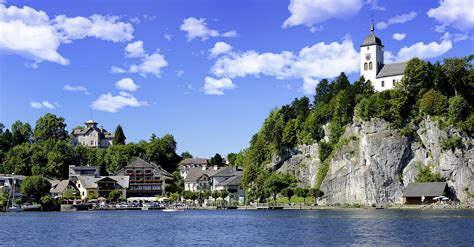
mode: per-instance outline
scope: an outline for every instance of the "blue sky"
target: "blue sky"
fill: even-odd
[[[338,2],[318,0],[238,1],[141,1],[27,1],[4,1],[0,6],[0,121],[9,127],[16,119],[33,123],[47,111],[65,117],[69,130],[92,117],[111,132],[121,123],[129,142],[148,139],[153,132],[159,136],[167,133],[173,134],[178,142],[178,152],[187,151],[198,157],[208,157],[216,153],[226,154],[247,147],[251,137],[260,127],[264,119],[273,108],[288,103],[293,99],[305,95],[311,96],[315,85],[323,78],[332,78],[344,70],[353,82],[359,75],[359,45],[369,33],[371,16],[375,18],[376,32],[385,46],[385,62],[403,61],[415,56],[434,61],[449,57],[473,54],[474,4],[472,0],[420,1],[404,1],[346,0]]]

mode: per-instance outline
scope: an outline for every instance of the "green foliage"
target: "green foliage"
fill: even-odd
[[[32,140],[32,136],[33,134],[32,129],[29,123],[24,123],[18,120],[13,123],[11,128],[12,136],[12,145],[14,146],[19,145],[23,143],[30,143]]]
[[[79,199],[80,197],[79,192],[77,190],[73,189],[69,189],[65,190],[62,194],[62,198],[65,199]]]
[[[309,196],[313,197],[314,198],[314,202],[316,202],[316,199],[321,197],[325,194],[318,188],[312,188],[310,189],[309,190]]]
[[[330,143],[324,141],[320,141],[322,142],[319,142],[319,150],[318,148],[319,153],[319,157],[321,162],[325,161],[330,155],[332,151],[333,147]]]
[[[45,195],[40,198],[41,208],[42,206],[42,211],[59,211],[60,209],[60,205],[61,205],[59,197],[58,199],[54,198],[50,195]]]
[[[68,135],[66,129],[66,125],[63,118],[50,113],[48,113],[43,116],[37,120],[36,125],[34,130],[34,134],[35,142],[45,141],[49,139],[60,140],[66,140]]]
[[[180,155],[182,160],[186,159],[193,158],[193,156],[190,152],[186,151],[184,152]],[[155,137],[156,139],[156,136]]]
[[[39,176],[30,176],[25,179],[21,184],[20,190],[23,195],[27,197],[32,199],[33,201],[38,202],[40,201],[41,197],[48,194],[51,188],[51,184],[48,180],[43,177]]]
[[[111,191],[108,196],[108,198],[109,200],[114,202],[118,200],[122,195],[121,191],[115,190],[113,191]]]
[[[432,89],[430,90],[424,94],[420,100],[420,112],[423,116],[427,115],[436,116],[444,114],[446,110],[448,104],[447,97],[440,92]]]
[[[451,120],[455,122],[465,120],[469,113],[470,109],[470,107],[468,103],[463,97],[459,96],[454,96],[449,99],[449,104],[448,113]]]
[[[293,185],[296,183],[296,180],[292,175],[274,172],[269,175],[264,181],[264,189],[268,191],[273,197],[274,201],[275,200],[278,193],[280,193],[283,189]]]
[[[219,167],[223,165],[223,159],[221,155],[217,153],[209,160],[210,165],[215,166],[219,166]]]
[[[441,142],[441,146],[442,150],[452,150],[454,153],[455,149],[463,149],[464,145],[463,146],[462,139],[458,136],[453,136],[446,139],[445,139]]]
[[[444,182],[445,180],[441,175],[440,173],[432,173],[431,168],[428,164],[428,166],[424,166],[420,164],[418,166],[418,173],[415,179],[415,181],[419,183],[434,182]]]
[[[124,145],[125,143],[126,137],[121,126],[122,125],[118,125],[115,130],[113,142],[113,145]]]
[[[5,209],[7,206],[8,201],[9,197],[9,194],[6,192],[1,192],[0,195],[0,210]]]
[[[283,196],[288,198],[288,202],[291,203],[291,198],[295,193],[294,189],[290,188],[287,188],[289,187],[283,189],[282,188],[281,193]]]
[[[233,166],[237,165],[236,163],[237,157],[238,159],[238,154],[234,153],[230,153],[227,155],[227,159],[230,165],[235,165]]]

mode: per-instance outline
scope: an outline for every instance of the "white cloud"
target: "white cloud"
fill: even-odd
[[[39,109],[46,108],[51,109],[55,109],[57,105],[58,106],[60,105],[56,103],[54,104],[53,104],[47,101],[44,101],[38,102],[33,101],[29,103],[32,108]]]
[[[182,24],[179,29],[186,32],[187,40],[190,41],[196,38],[200,38],[202,41],[206,40],[210,37],[238,37],[237,31],[233,30],[232,31],[224,32],[223,34],[219,34],[219,31],[208,28],[204,18],[200,18],[198,19],[194,17],[191,17],[184,19]]]
[[[127,45],[124,50],[125,52],[125,56],[131,58],[142,57],[146,55],[146,54],[143,47],[143,43],[141,40],[131,43],[127,44]]]
[[[79,16],[70,18],[64,15],[58,15],[52,22],[53,24],[63,40],[67,42],[77,39],[82,39],[88,37],[93,37],[107,41],[120,42],[130,41],[133,37],[133,26],[129,23],[120,22],[118,16],[109,16],[93,15],[88,18]]]
[[[69,18],[63,15],[58,16],[51,20],[46,12],[36,10],[27,6],[20,8],[13,6],[6,7],[4,4],[0,4],[0,49],[10,53],[19,55],[38,63],[45,61],[66,65],[70,64],[69,60],[57,52],[62,43],[69,43],[75,39],[82,39],[86,37],[92,37],[115,42],[130,40],[133,38],[133,27],[128,23],[119,22],[117,16],[106,17],[98,15],[94,15],[88,18],[84,17],[80,17]]]
[[[218,59],[211,69],[211,72],[218,77],[226,77],[231,78],[252,75],[257,76],[262,75],[273,76],[279,79],[302,78],[308,77],[313,78],[335,77],[342,71],[348,73],[357,72],[359,68],[359,54],[354,48],[352,41],[346,40],[341,43],[334,42],[328,44],[321,42],[309,47],[305,47],[300,50],[298,54],[288,51],[283,51],[279,53],[258,53],[254,51],[249,51],[241,53],[231,53]]]
[[[404,39],[405,39],[406,35],[405,33],[394,33],[393,35],[393,39],[400,41]]]
[[[230,90],[236,88],[231,79],[227,78],[216,79],[211,77],[206,77],[204,86],[203,90],[205,94],[212,95],[222,95],[224,94],[224,90]]]
[[[317,85],[319,82],[319,80],[314,79],[307,77],[306,76],[303,80],[303,84],[302,89],[303,93],[310,95],[315,94],[315,89]]]
[[[126,70],[125,69],[114,66],[112,66],[110,70],[110,73],[117,74],[125,73],[128,71]]]
[[[385,7],[379,5],[379,4],[378,0],[368,0],[367,3],[371,5],[371,9],[373,10],[380,11],[385,11]]]
[[[172,39],[173,35],[169,34],[164,34],[163,36],[166,40],[170,41]]]
[[[141,22],[141,21],[138,17],[134,17],[128,20],[131,21],[129,22],[136,24],[140,24]]]
[[[286,28],[299,25],[304,25],[311,27],[316,24],[318,24],[332,18],[336,18],[340,19],[352,17],[359,12],[363,5],[362,0],[345,0],[339,1],[317,0],[291,0],[288,9],[291,14],[289,18],[285,20],[281,27]]]
[[[98,99],[92,103],[91,107],[92,109],[114,113],[121,109],[121,108],[129,106],[130,107],[136,107],[145,106],[149,104],[145,101],[138,101],[136,98],[129,94],[121,91],[120,95],[114,96],[110,93],[100,95]]]
[[[182,70],[178,70],[176,71],[177,77],[181,77],[184,73],[184,71]]]
[[[227,53],[232,50],[232,46],[224,42],[218,42],[216,43],[215,43],[214,47],[209,50],[209,51],[211,54],[211,56],[218,56],[218,55]]]
[[[395,16],[389,19],[388,21],[384,22],[380,22],[376,24],[376,28],[379,29],[384,29],[391,25],[405,23],[414,19],[417,15],[417,13],[413,11],[412,12],[405,14]]]
[[[161,77],[161,69],[165,67],[167,67],[168,64],[164,56],[159,53],[159,49],[156,52],[143,58],[141,63],[131,65],[129,69],[128,70],[129,73],[137,73],[144,77],[148,74],[150,74],[156,76],[157,78]]]
[[[131,91],[136,91],[140,86],[134,83],[134,81],[130,78],[123,78],[115,83],[115,85],[118,89],[122,90]]]
[[[87,95],[89,95],[90,94],[87,89],[86,87],[82,86],[77,86],[65,85],[63,88],[63,90],[68,91],[78,91],[83,92]]]
[[[431,42],[426,44],[422,42],[419,42],[407,47],[407,46],[401,48],[396,55],[388,51],[384,53],[384,57],[385,61],[390,62],[396,62],[407,61],[412,58],[417,57],[422,59],[426,59],[440,56],[448,51],[452,48],[452,43],[450,39],[449,40],[450,36],[447,32],[443,37],[441,42],[437,43],[438,42]]]
[[[443,25],[440,26],[444,27],[448,25],[462,31],[466,31],[474,28],[474,2],[471,0],[442,0],[437,8],[430,9],[427,13],[428,16],[435,19]]]

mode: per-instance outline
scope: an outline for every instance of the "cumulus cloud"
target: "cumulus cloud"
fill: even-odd
[[[376,24],[376,28],[379,29],[384,29],[390,26],[390,25],[397,24],[405,23],[414,19],[417,15],[417,13],[413,11],[412,12],[405,14],[395,16],[389,19],[388,21],[384,22],[379,22]]]
[[[129,41],[134,38],[132,34],[134,30],[132,25],[129,23],[120,22],[118,16],[109,16],[93,15],[88,18],[80,16],[70,18],[64,15],[60,15],[55,17],[52,23],[60,35],[62,39],[66,42],[77,39],[82,39],[88,37],[92,37],[108,41],[117,42],[122,42]]]
[[[396,62],[407,61],[414,57],[419,57],[417,58],[425,59],[437,57],[449,51],[452,47],[452,43],[449,38],[449,34],[445,34],[441,42],[437,43],[438,42],[431,42],[426,44],[422,42],[419,42],[407,47],[407,46],[401,48],[396,55],[388,51],[384,53],[384,57],[387,62]]]
[[[131,58],[141,57],[141,62],[137,64],[130,65],[128,69],[122,68],[116,66],[112,66],[109,73],[115,73],[119,74],[124,73],[137,73],[144,77],[145,77],[149,74],[156,76],[157,78],[161,77],[161,72],[162,68],[167,67],[168,64],[165,58],[158,49],[153,54],[149,55],[143,50],[143,41],[137,41],[126,46],[125,51],[125,56]]]
[[[184,71],[182,70],[178,70],[176,71],[177,77],[181,77],[184,73]]]
[[[215,43],[214,47],[209,50],[209,51],[211,54],[211,56],[218,56],[218,55],[227,53],[232,50],[232,46],[224,42],[218,42],[216,43]]]
[[[194,17],[191,17],[184,19],[182,24],[179,29],[186,32],[187,40],[190,41],[196,38],[200,38],[202,41],[206,40],[210,37],[234,37],[238,36],[235,30],[225,32],[221,35],[218,30],[214,30],[207,27],[207,23],[205,22],[206,18],[200,18],[198,19]]]
[[[315,93],[315,89],[317,85],[319,82],[320,81],[312,78],[306,77],[303,80],[303,84],[302,88],[301,88],[304,94],[306,94],[311,95]]]
[[[164,34],[163,36],[166,40],[170,41],[172,39],[173,35],[169,34]]]
[[[359,68],[359,54],[354,48],[352,41],[346,40],[340,43],[335,42],[327,44],[323,42],[318,43],[312,46],[302,48],[297,55],[289,51],[283,51],[279,53],[258,53],[255,51],[250,51],[239,53],[231,53],[218,59],[210,70],[215,76],[231,78],[240,77],[251,75],[257,76],[262,75],[273,76],[279,79],[304,78],[307,77],[312,78],[335,77],[342,71],[348,73],[357,72]]]
[[[118,89],[122,90],[131,91],[136,91],[140,86],[134,83],[134,81],[130,78],[123,78],[115,83],[115,85]]]
[[[291,15],[286,19],[282,25],[283,28],[286,28],[299,25],[304,25],[311,27],[316,24],[318,24],[332,18],[348,18],[353,16],[359,12],[363,5],[362,0],[346,0],[338,1],[316,0],[291,0],[288,9]]]
[[[127,45],[125,49],[125,56],[128,57],[132,58],[141,57],[145,56],[146,54],[143,47],[143,42],[140,40],[135,42],[127,44]]]
[[[75,39],[81,39],[87,37],[92,37],[115,42],[123,41],[132,39],[133,27],[127,23],[119,22],[117,17],[105,17],[98,15],[94,15],[88,18],[84,17],[79,17],[69,18],[63,15],[58,16],[51,20],[46,12],[26,6],[19,8],[15,6],[6,7],[4,4],[0,4],[0,50],[19,55],[34,61],[35,64],[45,61],[66,65],[71,64],[68,59],[59,54],[58,49],[62,43],[69,43]]]
[[[400,41],[404,39],[405,39],[406,35],[405,33],[394,33],[393,35],[393,39]]]
[[[203,90],[205,94],[212,95],[222,95],[224,94],[224,90],[230,90],[236,88],[231,79],[227,78],[216,79],[211,77],[206,77],[204,86]]]
[[[37,101],[33,101],[29,103],[32,108],[39,109],[46,108],[51,109],[55,109],[57,105],[58,106],[59,106],[58,102],[53,104],[47,101],[35,102]]]
[[[437,8],[433,8],[427,11],[427,15],[432,18],[436,19],[441,25],[437,29],[444,31],[444,27],[448,26],[448,25],[462,31],[468,31],[474,27],[474,4],[472,0],[442,0]]]
[[[123,108],[124,107],[139,107],[148,105],[147,101],[140,101],[130,94],[123,92],[119,93],[121,94],[115,96],[110,93],[100,95],[98,99],[93,102],[91,106],[92,109],[114,113]]]
[[[83,92],[87,95],[89,95],[90,94],[87,89],[86,87],[82,86],[77,86],[65,85],[63,88],[63,90],[68,91],[76,91]]]

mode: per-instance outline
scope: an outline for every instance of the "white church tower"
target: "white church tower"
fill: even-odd
[[[371,34],[365,38],[360,48],[360,66],[361,76],[364,76],[366,80],[370,80],[373,86],[376,91],[381,91],[392,88],[395,83],[401,80],[406,66],[406,62],[400,63],[384,64],[384,46],[379,38],[374,33],[374,24],[372,19],[370,30]]]

